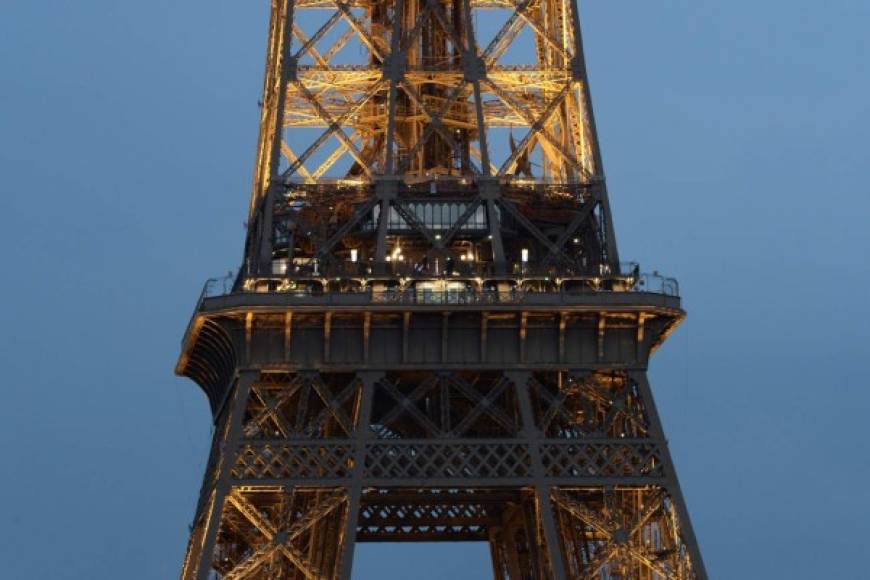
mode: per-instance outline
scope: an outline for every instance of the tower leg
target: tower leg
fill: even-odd
[[[183,580],[206,580],[215,572],[220,578],[275,577],[291,580],[350,580],[358,533],[362,541],[489,541],[495,580],[569,580],[601,577],[707,579],[644,373],[612,370],[596,371],[378,372],[248,371],[239,374],[216,439],[210,490],[207,485],[183,571]],[[485,438],[463,435],[476,426],[487,430]]]
[[[370,423],[372,402],[374,395],[375,384],[384,373],[376,373],[368,372],[359,374],[362,383],[360,399],[357,415],[356,427],[354,431],[355,448],[352,481],[348,488],[349,504],[348,513],[342,537],[340,579],[347,580],[351,578],[360,508],[365,459],[365,444],[372,434],[369,427]]]
[[[201,527],[189,546],[189,552],[185,560],[186,564],[182,574],[183,579],[207,580],[226,495],[229,487],[229,471],[233,464],[245,408],[251,386],[259,375],[259,371],[241,371],[237,376],[232,403],[224,413],[228,414],[224,426],[224,432],[217,460],[214,466],[215,472],[213,476],[216,482],[210,495],[211,499],[205,507],[206,511],[202,514],[197,514],[197,519],[201,522]]]
[[[706,570],[677,476],[673,461],[668,448],[661,421],[654,400],[647,376],[645,372],[632,373],[632,378],[636,383],[645,403],[650,424],[650,431],[652,436],[661,441],[665,460],[666,476],[668,480],[667,489],[673,499],[674,507],[680,523],[681,531],[690,553],[694,572],[698,580],[706,580],[707,576]]]
[[[550,565],[553,575],[554,580],[567,580],[560,547],[561,542],[556,527],[552,506],[550,500],[550,486],[543,485],[538,487],[536,493],[536,503],[538,507],[547,548]]]
[[[548,379],[538,372],[533,380],[535,402],[529,401],[530,407],[549,409],[545,414],[549,418],[563,417],[546,426],[545,438],[540,441],[548,465],[558,472],[590,476],[588,483],[553,485],[548,500],[555,513],[552,529],[558,538],[567,578],[609,576],[648,578],[707,578],[646,376],[643,372],[607,372],[603,373],[569,373]],[[570,444],[555,436],[560,434],[578,443]],[[542,512],[545,532],[548,528],[546,512]],[[560,448],[568,451],[569,455],[561,454]]]
[[[492,563],[494,580],[506,580],[504,564],[504,553],[503,548],[498,539],[496,530],[490,530],[489,546],[491,559]]]
[[[529,441],[529,449],[532,461],[535,484],[535,493],[536,519],[540,519],[546,553],[553,580],[565,580],[566,578],[551,506],[549,499],[549,487],[546,483],[544,470],[540,454],[540,441],[542,434],[536,423],[530,398],[528,384],[532,373],[524,372],[517,372],[508,374],[514,384],[516,391],[521,416],[523,436]]]

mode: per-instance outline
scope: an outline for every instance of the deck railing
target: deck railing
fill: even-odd
[[[488,305],[496,306],[519,305],[539,306],[580,304],[597,295],[608,295],[615,299],[620,295],[639,293],[661,297],[663,305],[667,299],[679,298],[679,286],[677,280],[657,273],[641,273],[634,267],[625,274],[606,276],[577,276],[563,280],[561,288],[541,290],[536,288],[517,286],[507,289],[492,288],[476,289],[468,280],[454,276],[443,276],[437,279],[425,278],[426,282],[444,281],[446,290],[433,290],[418,284],[424,280],[406,280],[407,287],[390,289],[381,287],[351,287],[316,289],[289,284],[281,285],[282,280],[273,278],[236,281],[231,273],[222,278],[211,278],[205,282],[182,341],[187,340],[196,318],[207,299],[225,297],[228,304],[238,302],[233,299],[243,295],[268,295],[283,303],[301,305],[363,306],[367,305],[402,306],[452,305],[458,307]],[[466,288],[457,287],[464,282],[468,283]],[[571,283],[569,287],[563,286],[566,281]]]

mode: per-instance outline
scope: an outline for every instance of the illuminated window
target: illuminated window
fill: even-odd
[[[407,211],[426,227],[431,230],[450,230],[468,210],[468,204],[464,202],[415,202],[407,205]],[[460,229],[464,231],[483,231],[488,229],[486,210],[483,205],[478,205]],[[395,208],[391,207],[388,222],[388,228],[392,231],[410,231],[412,228]],[[376,230],[380,214],[380,206],[375,206],[372,210],[370,219],[364,224],[363,228],[368,231]]]

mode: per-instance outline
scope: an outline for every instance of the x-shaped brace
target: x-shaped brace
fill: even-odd
[[[438,384],[436,378],[432,377],[420,383],[406,397],[391,381],[383,380],[377,384],[398,404],[379,421],[387,426],[404,412],[406,412],[418,421],[420,425],[429,431],[431,435],[440,435],[442,430],[417,408],[416,402]]]
[[[261,516],[259,511],[238,492],[234,492],[227,496],[227,500],[234,508],[254,525],[267,540],[265,544],[258,549],[227,574],[223,577],[227,579],[239,580],[248,576],[255,572],[258,566],[278,551],[284,555],[309,580],[317,580],[322,576],[296,547],[291,545],[292,540],[301,535],[301,531],[292,535],[288,532],[285,538],[279,538],[277,529],[267,520]]]
[[[596,514],[579,503],[567,497],[563,493],[556,492],[553,496],[554,500],[567,512],[596,531],[608,538],[609,542],[606,546],[601,546],[600,558],[596,557],[589,565],[586,575],[587,580],[596,579],[601,568],[616,554],[623,550],[636,560],[657,574],[670,580],[677,580],[676,575],[648,557],[630,543],[621,546],[615,542],[616,531],[612,525],[604,522],[598,518]],[[628,533],[629,537],[637,535],[652,514],[646,510],[641,516],[641,521],[636,523]],[[657,508],[661,505],[661,501],[657,498],[653,501]]]
[[[450,384],[458,391],[475,405],[472,409],[456,426],[453,431],[454,435],[459,436],[470,427],[480,415],[486,414],[504,427],[508,433],[513,433],[516,428],[514,421],[501,409],[493,403],[512,384],[506,378],[502,378],[485,396],[475,388],[461,379],[449,378]]]
[[[299,93],[314,109],[318,116],[328,127],[303,153],[285,171],[282,177],[286,179],[296,171],[331,135],[335,134],[366,173],[370,176],[370,171],[360,152],[343,130],[342,125],[362,108],[378,91],[384,82],[383,80],[374,82],[367,92],[353,106],[348,108],[338,119],[333,119],[326,109],[322,106],[314,95],[297,79],[292,83],[297,89]]]
[[[271,418],[276,424],[284,437],[288,437],[292,433],[292,429],[287,425],[279,410],[281,406],[291,399],[293,395],[297,392],[301,385],[301,381],[295,381],[283,389],[273,400],[267,400],[263,392],[258,388],[252,389],[252,394],[256,396],[265,407],[244,426],[244,432],[247,437],[252,437],[262,430],[266,421]]]
[[[490,79],[486,79],[485,82],[506,106],[519,116],[524,119],[530,128],[528,133],[501,167],[498,175],[505,175],[514,168],[515,163],[526,150],[532,142],[532,137],[541,137],[556,152],[574,167],[579,169],[580,165],[574,155],[569,151],[556,139],[550,133],[546,128],[557,109],[563,102],[572,87],[570,82],[565,84],[562,89],[549,103],[537,120],[527,111],[525,107],[515,101],[512,96],[505,91],[497,84]]]
[[[346,414],[342,408],[342,404],[358,392],[360,386],[360,382],[355,380],[345,387],[338,395],[334,397],[325,389],[323,384],[319,380],[315,379],[311,384],[313,389],[323,403],[325,407],[311,423],[316,426],[320,424],[331,414],[345,432],[349,437],[353,432],[354,427],[352,419]]]
[[[451,147],[455,149],[455,143],[449,132],[444,128],[442,119],[455,99],[468,83],[461,82],[445,97],[442,105],[436,113],[431,113],[425,106],[422,100],[410,84],[404,81],[399,85],[417,105],[427,117],[429,121],[425,128],[423,133],[407,154],[406,158],[400,166],[399,173],[406,172],[412,159],[429,140],[436,130]]]
[[[567,242],[574,234],[586,221],[590,217],[596,206],[597,201],[589,198],[580,209],[559,237],[553,244],[557,251],[555,253],[551,248],[541,263],[545,266],[549,264],[551,260],[560,254],[564,254],[563,250]]]

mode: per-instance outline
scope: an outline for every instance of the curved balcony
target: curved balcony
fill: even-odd
[[[208,279],[204,285],[183,341],[187,339],[194,320],[200,313],[242,308],[289,308],[297,307],[401,310],[411,308],[418,310],[493,310],[586,308],[591,309],[665,309],[678,312],[681,308],[678,282],[657,272],[641,273],[634,264],[627,274],[600,276],[575,276],[553,279],[548,286],[525,285],[520,282],[534,278],[495,278],[486,280],[448,275],[437,277],[421,275],[416,278],[404,278],[404,285],[389,286],[373,277],[367,284],[353,285],[331,283],[330,279],[316,278],[323,285],[313,286],[278,278],[237,278],[230,272],[226,277]]]

